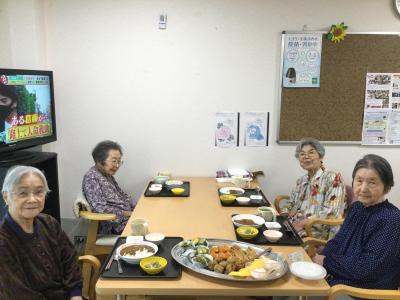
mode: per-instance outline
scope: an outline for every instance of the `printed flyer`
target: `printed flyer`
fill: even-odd
[[[400,73],[368,73],[366,77],[366,89],[365,96],[364,117],[362,135],[362,145],[400,145]]]
[[[322,34],[308,33],[297,33],[295,34],[285,34],[284,43],[282,83],[283,87],[320,87],[320,72],[321,60],[322,38]]]

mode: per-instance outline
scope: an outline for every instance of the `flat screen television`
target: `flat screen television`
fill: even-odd
[[[57,140],[56,127],[53,75],[52,71],[5,69],[0,69],[0,161],[6,161],[19,156],[19,150],[45,144]]]

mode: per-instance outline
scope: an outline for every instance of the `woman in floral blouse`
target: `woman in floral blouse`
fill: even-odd
[[[92,154],[95,164],[84,176],[82,186],[83,192],[94,213],[109,213],[117,215],[117,219],[113,221],[102,221],[100,224],[100,233],[105,233],[120,234],[125,227],[131,213],[134,208],[133,199],[119,187],[113,175],[115,175],[122,163],[122,151],[121,147],[118,143],[110,141],[102,141],[93,149]]]
[[[339,173],[331,171],[325,169],[322,160],[325,154],[325,150],[321,143],[317,140],[312,138],[305,138],[300,141],[296,148],[295,156],[299,161],[302,168],[307,171],[307,174],[298,179],[295,187],[290,196],[290,198],[281,209],[281,213],[288,214],[296,229],[301,236],[305,236],[304,226],[310,218],[340,218],[343,212],[345,195],[345,186]],[[337,227],[329,232],[329,227],[323,226],[314,228],[313,233],[315,237],[326,239],[333,236],[338,229]]]

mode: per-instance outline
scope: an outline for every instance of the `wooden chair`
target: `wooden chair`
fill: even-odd
[[[96,213],[89,211],[90,207],[87,201],[82,192],[79,192],[73,208],[74,214],[80,218],[88,220],[88,228],[85,247],[84,254],[87,255],[99,256],[100,255],[106,255],[110,253],[119,235],[98,235],[99,225],[101,221],[114,220],[118,217],[114,214],[106,214]],[[83,267],[84,280],[83,287],[83,294],[86,295],[88,294],[89,283],[88,278],[90,278],[90,268],[86,263]]]
[[[89,273],[87,274],[83,274],[84,278],[84,282],[85,280],[89,283],[87,296],[88,294],[88,299],[92,300],[96,300],[96,296],[95,285],[99,276],[99,272],[101,265],[100,261],[95,257],[91,255],[86,255],[78,257],[80,262],[81,262],[83,266],[87,265],[89,268]]]
[[[365,289],[353,287],[345,285],[336,285],[331,287],[328,298],[328,300],[334,300],[339,295],[347,295],[364,299],[385,299],[400,300],[400,290],[387,290],[369,289]]]
[[[88,220],[88,228],[85,248],[84,253],[86,255],[91,255],[96,256],[101,255],[105,255],[110,253],[119,235],[98,235],[99,222],[109,220],[116,220],[116,214],[105,214],[95,213],[84,210],[79,210],[79,216],[84,219]],[[88,279],[90,276],[90,267],[87,265],[83,265],[83,276],[84,274],[83,293],[84,295],[88,295],[90,285]]]
[[[396,300],[400,299],[400,290],[387,290],[369,289],[365,289],[353,287],[346,285],[334,285],[330,290],[328,300],[334,300],[337,296],[342,295],[347,295],[364,299],[391,299]],[[318,247],[326,245],[327,241],[323,240],[319,240],[314,238],[306,238],[303,245],[308,255],[312,258],[315,254]]]

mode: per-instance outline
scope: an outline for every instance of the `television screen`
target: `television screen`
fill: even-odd
[[[54,107],[53,75],[51,71],[18,70],[10,69],[0,69],[0,152],[8,152],[16,150],[40,145],[51,142],[56,140],[55,112]]]

